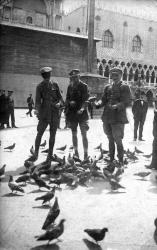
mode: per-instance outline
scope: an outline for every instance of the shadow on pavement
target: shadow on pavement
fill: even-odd
[[[53,250],[51,249],[55,250],[59,250],[60,248],[56,243],[54,244],[45,245],[47,244],[43,245],[40,245],[32,248],[29,250]]]
[[[108,194],[118,194],[127,193],[124,191],[117,191],[119,190],[115,191],[112,190],[107,193]]]
[[[3,197],[20,197],[25,196],[20,194],[14,193],[7,193],[7,194],[0,196]]]
[[[157,194],[157,186],[155,186],[149,189],[148,188],[148,192],[151,192]]]
[[[83,239],[84,242],[88,248],[88,249],[93,250],[103,250],[101,246],[93,242],[88,240],[89,239]]]
[[[42,205],[40,206],[33,206],[32,208],[47,209],[48,209],[52,206],[48,205]]]
[[[38,190],[34,190],[28,193],[28,194],[33,193],[37,193],[46,192],[46,189],[45,191],[40,189],[36,189]]]
[[[91,194],[95,195],[93,194],[98,194],[102,193],[105,189],[108,189],[108,183],[103,182],[105,181],[100,181],[101,180],[97,181],[93,181],[88,184],[88,188],[86,189],[87,193],[93,195]]]

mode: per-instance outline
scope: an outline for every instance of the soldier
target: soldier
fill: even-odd
[[[137,133],[139,127],[139,139],[140,141],[144,141],[143,136],[143,128],[145,121],[147,113],[148,108],[148,104],[146,95],[144,91],[141,91],[140,96],[140,98],[134,101],[132,108],[132,112],[134,117],[134,141],[138,140],[137,139]]]
[[[102,99],[96,103],[96,108],[98,108],[104,106],[104,110],[102,116],[103,126],[104,132],[107,136],[109,141],[109,149],[110,159],[111,163],[114,159],[115,153],[115,142],[117,146],[118,157],[120,165],[121,167],[123,164],[123,155],[124,153],[122,140],[124,135],[124,125],[128,122],[126,112],[126,108],[130,103],[131,96],[130,89],[128,85],[122,83],[121,79],[122,75],[122,71],[120,68],[116,67],[110,70],[111,77],[114,83],[106,85],[104,91]]]
[[[69,73],[70,79],[70,83],[67,90],[66,101],[66,108],[65,112],[68,125],[71,129],[72,133],[72,138],[75,156],[79,158],[78,147],[77,129],[78,125],[79,125],[81,132],[83,144],[84,152],[84,160],[88,160],[88,145],[87,132],[89,128],[88,123],[88,118],[89,120],[87,109],[87,105],[86,101],[88,100],[89,95],[88,88],[87,84],[83,83],[80,79],[80,70],[76,69],[74,69]]]
[[[27,113],[26,114],[26,115],[30,114],[30,117],[32,117],[32,113],[31,113],[34,105],[34,101],[32,97],[32,94],[29,94],[29,97],[27,99],[28,109],[29,109]]]
[[[62,105],[62,101],[63,102],[59,87],[57,83],[50,79],[51,77],[52,68],[50,67],[43,67],[40,71],[43,78],[43,81],[37,85],[36,89],[35,112],[39,120],[37,128],[37,135],[35,141],[35,154],[28,159],[28,160],[32,161],[36,161],[38,157],[39,148],[43,134],[47,127],[49,123],[50,126],[49,150],[46,161],[46,163],[51,164],[53,151],[55,140],[56,133],[58,125],[59,115],[59,109]]]
[[[150,165],[149,166],[145,166],[150,169],[154,169],[157,170],[157,96],[156,94],[154,105],[154,113],[153,128],[153,134],[154,140],[153,138],[152,153],[152,160]]]
[[[12,128],[17,128],[16,124],[15,126],[15,122],[14,107],[14,102],[13,95],[13,91],[8,91],[8,96],[6,97],[7,105],[7,128],[10,128],[9,121],[11,115],[11,122]]]

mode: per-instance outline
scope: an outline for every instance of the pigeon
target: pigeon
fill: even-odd
[[[150,158],[152,157],[152,152],[151,154],[143,155],[144,157],[149,159]]]
[[[49,183],[51,184],[55,184],[60,187],[60,186],[63,182],[62,176],[59,177],[59,178],[52,180],[51,179]]]
[[[69,154],[67,158],[67,162],[70,166],[74,166],[75,162],[73,157],[72,157],[70,153]]]
[[[93,148],[96,150],[101,148],[102,147],[102,143],[100,143],[97,147]]]
[[[72,149],[74,148],[72,144],[69,148],[69,150],[74,150]]]
[[[138,177],[144,178],[148,176],[148,174],[149,176],[151,172],[140,172],[133,174],[136,176],[140,176]]]
[[[49,152],[49,148],[47,149],[46,149],[40,152],[43,153],[48,153]]]
[[[115,179],[112,178],[110,179],[109,180],[111,187],[112,190],[116,190],[120,188],[125,189],[125,187],[124,187],[118,183]]]
[[[54,223],[55,220],[58,216],[60,212],[60,210],[58,202],[58,198],[56,196],[55,201],[53,205],[50,209],[47,216],[45,221],[42,227],[43,230],[45,230],[53,223]]]
[[[82,163],[82,162],[77,156],[73,155],[73,158],[75,162],[77,162]]]
[[[49,187],[44,180],[37,175],[37,173],[34,173],[30,176],[34,179],[35,183],[39,186],[39,190],[41,187],[44,187],[48,189],[50,189],[50,185]]]
[[[30,152],[33,156],[35,153],[35,151],[32,144],[32,147],[30,148]]]
[[[46,145],[46,139],[41,145],[40,143],[40,147],[45,147]]]
[[[4,148],[5,149],[7,149],[11,151],[12,150],[15,148],[15,143],[12,143],[14,144]]]
[[[144,153],[140,150],[139,150],[135,145],[135,151],[137,154]]]
[[[98,245],[98,241],[102,241],[105,237],[106,232],[108,232],[108,228],[104,227],[106,228],[98,229],[85,229],[84,232],[86,232],[91,238],[95,240]]]
[[[8,186],[11,190],[12,192],[14,191],[18,192],[17,191],[24,193],[24,190],[13,181],[13,176],[10,175],[9,182],[8,181]]]
[[[17,183],[24,182],[25,182],[26,185],[26,181],[30,180],[30,174],[25,174],[27,175],[23,175],[17,178],[15,182]]]
[[[44,195],[36,198],[35,201],[39,200],[43,200],[42,204],[47,203],[45,202],[50,202],[51,198],[52,200],[55,194],[55,187],[53,187],[51,191],[48,192]]]
[[[41,241],[48,240],[48,245],[49,243],[49,242],[55,239],[56,239],[62,235],[64,231],[64,225],[65,219],[61,219],[58,225],[55,226],[48,230],[45,230],[47,231],[43,234],[39,236],[34,237],[37,238],[37,241]]]
[[[56,150],[64,151],[66,149],[67,145],[63,146],[59,148],[56,148]]]
[[[1,177],[5,174],[5,170],[6,164],[4,164],[0,169],[0,177]]]

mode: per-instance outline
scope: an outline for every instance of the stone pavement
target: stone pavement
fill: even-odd
[[[132,174],[145,170],[144,164],[150,164],[150,159],[146,160],[142,154],[138,155],[139,161],[129,164],[124,173],[120,183],[126,188],[125,191],[111,192],[109,183],[102,180],[93,180],[88,183],[88,187],[79,187],[73,190],[63,185],[61,191],[57,190],[56,195],[58,199],[61,212],[56,221],[58,222],[61,218],[66,218],[64,234],[59,238],[63,241],[52,241],[48,247],[46,242],[38,241],[33,237],[44,232],[41,228],[49,209],[47,206],[42,207],[40,201],[35,201],[35,198],[43,194],[44,187],[40,193],[36,186],[28,184],[24,187],[25,193],[11,194],[7,184],[8,180],[8,175],[12,174],[15,180],[23,169],[24,170],[23,164],[25,159],[29,156],[29,149],[33,145],[36,134],[36,127],[37,121],[36,117],[25,117],[26,110],[20,110],[15,111],[17,129],[7,129],[0,131],[1,142],[0,153],[1,159],[0,166],[6,163],[6,176],[0,183],[0,249],[21,250],[29,249],[30,250],[52,249],[57,250],[84,250],[88,249],[107,250],[153,250],[157,249],[157,240],[154,234],[155,227],[154,220],[157,216],[157,183],[155,179],[156,171],[152,171],[151,175],[143,181]],[[133,142],[133,122],[130,108],[128,111],[129,123],[125,129],[124,145],[126,149],[134,150],[135,145],[146,154],[151,153],[152,147],[152,130],[153,110],[149,109],[144,130],[144,134],[145,142]],[[90,129],[88,133],[89,143],[89,152],[91,156],[97,155],[99,153],[93,149],[102,141],[104,149],[108,148],[106,136],[104,135],[100,119],[90,120]],[[83,230],[86,228],[100,228],[103,227],[108,227],[109,231],[104,239],[98,247]],[[71,131],[62,129],[57,132],[55,148],[67,144],[67,149],[65,154],[68,155],[71,142]],[[5,151],[3,148],[11,144],[16,141],[15,149],[11,152]],[[46,139],[48,144],[49,131],[48,128],[43,136],[42,142]],[[79,134],[79,146],[82,157],[82,145],[80,131]],[[37,163],[42,161],[47,157],[41,153]],[[61,127],[64,128],[64,118],[62,118]],[[55,151],[62,158],[64,154]],[[52,199],[51,204],[54,204]]]

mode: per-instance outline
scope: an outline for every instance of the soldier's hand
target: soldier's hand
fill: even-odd
[[[81,109],[77,111],[77,114],[82,114],[84,110],[82,107]]]
[[[58,103],[57,102],[55,106],[57,106],[55,107],[59,109],[60,107],[60,102],[59,102]]]
[[[111,105],[111,107],[113,110],[117,109],[117,105]]]

